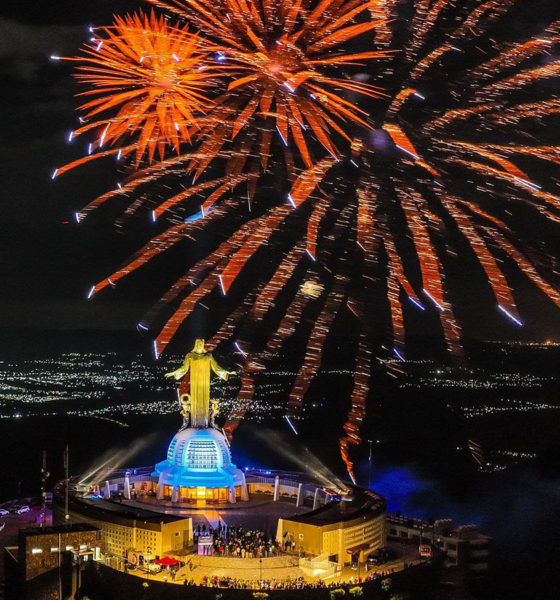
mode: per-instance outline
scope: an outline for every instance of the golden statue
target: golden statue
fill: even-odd
[[[186,393],[180,395],[181,413],[183,417],[183,424],[182,428],[185,428],[189,426],[191,418],[191,411],[190,394]]]
[[[216,399],[211,399],[210,402],[210,424],[213,428],[215,425],[215,421],[217,417],[219,414],[219,403]]]
[[[211,421],[210,416],[210,377],[212,371],[223,380],[227,380],[229,375],[236,374],[220,367],[210,352],[206,351],[204,339],[196,339],[193,350],[187,354],[182,367],[166,375],[166,377],[173,377],[177,380],[182,379],[190,370],[190,385],[189,394],[181,395],[182,412],[184,419],[184,425],[189,420],[189,426],[197,428],[208,428]],[[217,413],[214,408],[212,417]]]

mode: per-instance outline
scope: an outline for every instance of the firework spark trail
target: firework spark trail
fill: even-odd
[[[372,19],[380,21],[380,25],[375,30],[374,34],[376,44],[382,47],[389,47],[392,41],[392,30],[390,26],[390,20],[393,16],[393,12],[397,4],[398,0],[373,0],[370,4],[369,8]]]
[[[224,295],[235,278],[231,273],[239,269],[264,242],[273,229],[287,216],[289,208],[281,207],[269,214],[248,223],[235,232],[231,239],[222,244],[215,253],[223,257],[218,263],[215,271],[220,273],[211,272],[200,285],[185,298],[174,314],[167,322],[155,342],[157,350],[161,354],[180,326],[192,312],[199,301],[219,284]],[[229,258],[233,253],[233,257]]]
[[[224,430],[229,441],[231,442],[233,433],[243,419],[250,407],[255,391],[255,383],[254,378],[251,374],[246,374],[241,377],[241,388],[237,397],[237,403],[228,416],[226,423],[224,426]]]
[[[311,332],[302,365],[297,373],[296,380],[290,392],[287,413],[289,417],[299,415],[302,407],[303,398],[310,386],[313,378],[319,369],[325,342],[332,323],[344,299],[344,286],[347,282],[347,278],[339,277],[339,280],[329,294],[325,302],[324,308],[318,317]]]
[[[374,234],[375,223],[373,214],[375,201],[379,190],[378,186],[372,182],[364,182],[357,190],[358,205],[357,228],[357,243],[368,256],[372,255],[375,249],[377,240]]]
[[[93,286],[90,293],[90,297],[109,285],[114,286],[122,278],[129,275],[136,270],[149,262],[156,256],[168,250],[177,243],[191,237],[198,231],[200,231],[205,226],[199,222],[188,222],[179,224],[172,227],[150,241],[140,250],[139,250],[125,266]],[[224,205],[220,211],[216,211],[207,218],[205,224],[218,219],[222,218],[231,204],[228,206]],[[227,252],[232,246],[234,242],[230,240],[222,246],[223,250],[217,253],[222,256],[227,255]],[[242,236],[245,230],[238,235]]]
[[[284,341],[292,335],[293,335],[309,300],[301,291],[298,291],[285,313],[279,325],[268,341],[265,348],[261,354],[263,360],[269,359],[276,356]],[[242,375],[242,388],[238,397],[241,401],[232,411],[228,417],[225,427],[229,437],[231,436],[243,418],[250,408],[254,392],[254,380],[251,374],[265,367],[253,358],[244,369]],[[241,391],[243,394],[241,398]]]
[[[330,204],[329,198],[322,198],[316,205],[309,219],[308,224],[306,238],[306,251],[313,260],[316,260],[317,242],[318,241],[319,229],[321,222]]]
[[[350,279],[348,269],[349,253],[347,249],[341,255],[335,258],[333,268],[333,278],[334,282],[329,292],[324,298],[323,304],[315,321],[306,346],[305,355],[300,368],[296,376],[289,398],[287,411],[288,417],[299,417],[303,406],[303,399],[314,377],[319,370],[325,343],[332,323],[347,294],[346,287]],[[347,206],[340,213],[333,230],[335,240],[349,230],[351,208]]]
[[[537,39],[533,39],[520,45],[515,45],[505,50],[492,59],[469,72],[468,81],[459,79],[456,83],[454,87],[467,87],[471,85],[473,80],[481,83],[491,79],[505,68],[512,68],[531,58],[535,57],[550,49],[556,44],[560,42],[560,22],[556,22],[544,31],[544,36]]]
[[[468,167],[472,170],[488,176],[489,175],[498,180],[504,181],[521,190],[530,192],[531,198],[542,200],[545,204],[556,210],[560,210],[560,197],[556,195],[540,191],[534,186],[531,183],[507,173],[478,162],[458,159],[450,159],[454,163]],[[534,208],[549,219],[559,222],[559,217],[554,213],[549,211],[542,203],[538,203],[520,194],[516,199]]]
[[[261,292],[258,296],[248,316],[257,319],[261,319],[273,304],[277,296],[283,287],[290,279],[304,254],[304,246],[300,243],[293,248],[282,261],[273,276],[266,284]]]
[[[340,440],[340,449],[342,459],[352,480],[356,480],[353,466],[353,462],[350,457],[350,446],[358,446],[361,442],[360,431],[366,411],[366,403],[369,392],[369,381],[371,369],[372,352],[370,346],[370,341],[371,331],[368,330],[361,333],[356,356],[355,367],[354,385],[351,393],[350,402],[350,407],[346,421],[343,426],[343,430],[345,434]]]
[[[457,199],[448,194],[437,193],[442,203],[454,219],[463,236],[470,244],[486,274],[487,278],[491,285],[498,304],[504,306],[511,313],[518,317],[518,311],[510,289],[504,276],[495,259],[490,252],[482,237],[477,233],[476,229],[471,220],[457,205]]]
[[[517,264],[522,273],[527,277],[539,288],[560,308],[560,295],[559,291],[549,284],[544,278],[539,275],[534,266],[526,257],[523,253],[522,253],[502,234],[493,230],[486,229],[486,231],[491,238],[497,241],[499,245]]]
[[[453,314],[452,308],[445,298],[442,274],[442,267],[429,235],[427,226],[424,220],[423,213],[419,210],[418,203],[423,204],[423,197],[411,188],[401,188],[397,187],[396,191],[400,199],[402,207],[407,217],[420,264],[424,292],[438,310],[447,346],[451,354],[455,356],[461,356],[462,352],[460,329]]]
[[[527,69],[515,75],[501,79],[484,87],[472,97],[474,102],[484,102],[491,101],[498,97],[504,93],[519,90],[520,87],[535,83],[543,80],[560,76],[560,59],[547,65]]]
[[[423,307],[421,302],[409,281],[406,275],[402,261],[395,244],[394,238],[388,226],[385,217],[379,223],[379,230],[383,237],[383,244],[388,256],[388,265],[391,277],[397,281],[410,299],[419,307]],[[404,342],[404,338],[400,341]]]

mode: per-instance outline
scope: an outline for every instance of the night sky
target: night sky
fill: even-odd
[[[144,6],[140,3],[110,0],[40,2],[3,0],[0,10],[0,72],[3,84],[0,93],[3,126],[0,140],[3,210],[1,278],[4,284],[0,302],[0,329],[64,330],[73,329],[132,330],[152,301],[157,299],[146,277],[140,275],[116,293],[106,292],[90,303],[85,298],[90,286],[116,268],[146,239],[138,228],[123,235],[115,230],[106,215],[95,216],[79,227],[72,220],[73,213],[98,194],[113,187],[119,175],[113,162],[95,161],[52,182],[50,176],[54,168],[83,155],[87,142],[84,137],[69,145],[65,139],[76,123],[76,87],[69,65],[48,60],[50,55],[74,55],[88,36],[87,25],[109,23],[113,14]],[[482,279],[466,264],[452,283],[460,300],[459,314],[464,320],[465,337],[539,339],[560,336],[560,312],[537,290],[515,272],[511,281],[517,287],[519,307],[527,326],[521,331],[500,316]],[[554,2],[524,2],[525,11],[507,25],[522,31],[527,24],[533,27]]]
[[[135,336],[136,324],[165,288],[165,274],[145,268],[115,291],[106,290],[92,301],[85,299],[90,286],[115,270],[148,239],[149,224],[116,231],[107,212],[94,213],[79,227],[73,220],[73,213],[98,195],[114,187],[120,175],[113,161],[95,161],[51,182],[53,169],[84,155],[87,142],[86,136],[68,145],[67,134],[76,127],[77,88],[69,65],[49,60],[50,55],[75,55],[90,35],[87,26],[109,24],[114,14],[149,6],[141,0],[1,0],[0,5],[0,107],[3,122],[0,131],[0,166],[2,205],[2,252],[0,258],[0,332],[4,337],[1,359],[11,354],[13,340],[25,329],[23,340],[42,352],[46,344],[45,332],[61,332],[80,339],[82,329],[113,333],[131,332],[134,350],[151,352],[149,337]],[[552,339],[560,343],[560,311],[516,270],[506,267],[525,326],[522,330],[500,315],[488,285],[472,259],[456,263],[448,279],[466,338],[538,340]],[[522,0],[514,17],[504,20],[504,33],[534,31],[539,25],[560,17],[560,0]],[[526,514],[532,511],[544,520],[548,506],[532,505],[526,489],[535,490],[545,499],[555,499],[545,480],[537,482],[523,475],[524,486],[512,484],[511,504],[500,517],[502,526],[518,534],[504,516],[510,512],[520,516],[528,529]],[[546,225],[543,219],[519,224],[535,240],[544,239],[559,268],[560,240],[558,224]],[[390,414],[395,418],[394,430],[400,432],[392,441],[407,452],[406,435],[402,439],[402,424],[407,418],[420,433],[409,413],[396,413],[391,400]],[[560,171],[548,172],[543,169],[538,178],[543,183],[550,177],[560,178]],[[543,543],[553,571],[557,567],[554,553]],[[526,579],[532,583],[533,573],[529,569]],[[521,543],[518,552],[528,551]],[[417,326],[416,333],[427,333]],[[440,431],[430,437],[442,437]],[[557,78],[551,85],[560,86]],[[428,443],[426,453],[433,451]]]

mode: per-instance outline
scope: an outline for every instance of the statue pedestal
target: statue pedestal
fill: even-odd
[[[210,503],[235,503],[237,499],[248,500],[248,493],[244,473],[232,463],[229,448],[224,435],[218,430],[211,428],[183,428],[173,438],[169,446],[166,459],[155,466],[153,476],[158,477],[158,497],[166,496],[164,490],[172,490],[173,502],[181,500],[203,507]]]

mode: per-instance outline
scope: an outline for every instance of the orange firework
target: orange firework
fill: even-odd
[[[77,79],[90,88],[79,96],[95,97],[81,106],[83,126],[73,132],[72,137],[91,131],[96,132],[96,140],[90,147],[90,157],[76,161],[60,169],[58,174],[86,161],[103,155],[118,153],[122,156],[134,152],[137,166],[145,152],[150,162],[157,150],[162,159],[166,147],[171,146],[177,152],[181,143],[190,141],[193,135],[200,130],[200,123],[213,104],[207,94],[216,76],[216,71],[222,69],[206,60],[210,51],[208,44],[202,45],[198,36],[190,34],[186,28],[171,27],[162,16],[138,14],[116,18],[114,25],[103,29],[103,35],[96,34],[80,58],[72,59],[79,62]],[[115,146],[111,151],[92,153],[107,146]]]
[[[388,0],[215,0],[147,0],[189,24],[200,35],[197,39],[180,30],[194,60],[188,72],[203,74],[192,82],[193,104],[177,136],[170,127],[172,110],[159,114],[153,103],[148,111],[159,125],[146,136],[147,120],[130,121],[128,153],[158,148],[163,158],[136,172],[121,188],[106,192],[80,212],[80,217],[121,193],[131,200],[130,210],[141,208],[145,193],[171,174],[186,174],[185,183],[151,210],[151,218],[169,223],[120,270],[94,285],[89,296],[111,286],[179,243],[195,243],[203,230],[219,231],[203,260],[190,264],[138,326],[154,333],[154,349],[158,356],[196,310],[218,306],[225,319],[207,334],[210,350],[229,342],[242,363],[240,401],[225,427],[230,435],[258,395],[260,371],[290,344],[299,343],[301,360],[286,405],[292,423],[302,416],[313,377],[318,373],[331,333],[350,335],[349,321],[359,320],[358,332],[346,347],[354,364],[354,381],[341,443],[341,455],[352,477],[352,447],[359,444],[374,365],[382,363],[390,376],[399,376],[405,357],[406,326],[418,316],[432,315],[452,356],[462,356],[461,332],[449,294],[446,266],[469,255],[495,298],[497,313],[518,327],[523,325],[509,280],[508,263],[515,266],[558,307],[560,295],[553,285],[557,271],[553,259],[535,251],[530,242],[516,236],[518,207],[544,220],[560,223],[560,198],[549,181],[538,182],[537,160],[553,171],[560,163],[560,146],[534,142],[541,129],[554,136],[560,103],[547,87],[533,98],[534,84],[560,76],[560,61],[545,56],[560,43],[560,22],[552,23],[532,39],[499,42],[492,36],[493,28],[518,0],[418,0],[412,20],[406,12],[411,4]],[[390,330],[376,320],[382,293],[390,312]],[[346,43],[368,32],[361,41],[361,51],[347,50]],[[209,103],[199,100],[213,79],[217,81]],[[368,61],[367,73],[355,73],[354,66]],[[256,187],[270,173],[273,185]],[[180,151],[162,155],[166,144]],[[103,49],[90,48],[88,61]],[[106,123],[88,126],[102,133]],[[392,60],[372,61],[390,54]],[[385,98],[378,89],[392,90]]]
[[[382,19],[355,23],[355,19],[370,8],[371,2],[363,0],[338,2],[323,0],[312,7],[300,0],[248,0],[238,1],[224,0],[212,1],[184,0],[171,2],[147,0],[156,5],[171,11],[198,27],[221,47],[217,54],[217,60],[232,67],[234,73],[215,115],[227,121],[228,136],[220,129],[210,134],[204,145],[214,154],[223,147],[227,139],[241,137],[236,146],[236,162],[242,162],[253,152],[258,152],[266,169],[272,135],[277,134],[286,147],[293,140],[305,164],[309,167],[314,163],[306,138],[308,128],[330,154],[337,155],[337,149],[330,134],[335,132],[343,138],[349,139],[342,124],[349,121],[366,127],[367,113],[345,98],[343,92],[379,97],[380,91],[372,86],[343,77],[330,76],[327,71],[350,65],[356,65],[386,55],[384,51],[349,53],[337,50],[342,45],[382,24]],[[253,136],[257,125],[261,133],[259,139],[248,142],[248,136]],[[208,161],[202,161],[197,171],[201,173]]]
[[[179,169],[198,180],[216,160],[226,159],[226,177],[204,182],[168,199],[153,211],[154,219],[183,209],[193,197],[211,191],[201,208],[203,214],[241,185],[246,185],[250,202],[254,197],[257,180],[268,169],[271,156],[279,157],[276,147],[283,148],[283,162],[288,178],[294,178],[297,165],[292,151],[296,148],[303,165],[309,168],[326,153],[334,158],[341,156],[336,140],[350,142],[349,125],[368,127],[366,111],[358,107],[353,97],[377,98],[382,95],[378,88],[340,75],[340,69],[356,68],[373,59],[388,56],[388,51],[344,52],[344,45],[384,23],[382,19],[356,21],[372,7],[370,1],[321,2],[312,10],[300,1],[199,2],[187,0],[180,2],[152,2],[196,27],[196,37],[181,29],[168,27],[163,19],[139,17],[118,18],[114,28],[106,29],[109,39],[88,47],[85,58],[70,59],[81,62],[79,78],[93,88],[84,94],[103,94],[83,107],[90,117],[122,105],[118,113],[80,128],[74,135],[97,128],[98,140],[89,147],[91,153],[127,134],[140,134],[130,144],[98,152],[57,169],[54,176],[103,155],[136,153],[136,166],[147,148],[150,162],[157,147],[161,160],[146,171],[141,171],[127,183],[126,190],[121,187],[98,198],[79,213],[79,219],[117,194],[135,191],[139,186]],[[171,145],[179,154],[164,157],[165,147]],[[125,95],[121,89],[122,84],[132,87]],[[176,46],[184,47],[183,56],[176,53]],[[213,89],[211,101],[207,98],[210,83]]]

